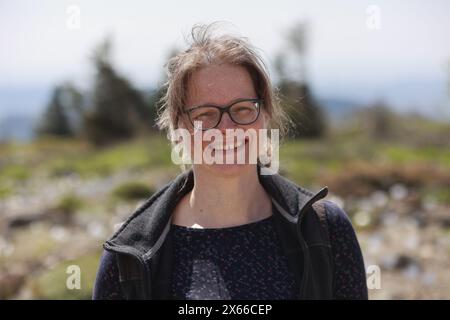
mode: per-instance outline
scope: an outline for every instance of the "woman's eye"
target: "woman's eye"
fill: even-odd
[[[247,112],[251,110],[249,107],[237,107],[235,110],[235,112]]]
[[[194,118],[197,119],[212,117],[213,115],[213,113],[211,112],[204,112],[202,113],[201,113],[194,115]]]

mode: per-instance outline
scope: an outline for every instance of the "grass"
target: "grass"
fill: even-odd
[[[426,199],[433,200],[441,204],[446,205],[450,205],[450,188],[444,188],[440,189],[434,188],[424,188],[421,193],[421,197],[422,199]]]
[[[31,280],[29,285],[35,299],[43,299],[80,300],[87,300],[92,298],[92,291],[100,259],[100,252],[87,254],[76,259],[65,261],[53,268],[45,271]],[[75,288],[69,289],[67,286],[68,278],[76,274],[68,268],[70,266],[75,266],[79,267],[80,273],[80,289]],[[74,282],[69,282],[69,284]]]
[[[402,165],[413,162],[428,163],[438,165],[450,169],[450,149],[443,148],[439,147],[430,147],[432,146],[418,148],[409,146],[395,145],[387,145],[382,146],[380,152],[385,156],[387,160],[396,164]]]
[[[84,202],[81,198],[71,193],[70,193],[61,197],[58,202],[56,206],[56,209],[64,213],[70,214],[74,213],[83,207]]]
[[[170,145],[163,140],[155,137],[144,140],[136,140],[130,143],[123,143],[107,148],[82,154],[74,158],[64,157],[58,159],[49,165],[49,171],[51,176],[57,177],[62,175],[74,173],[84,177],[99,176],[107,176],[112,174],[121,170],[142,170],[153,167],[166,167],[171,165],[170,156]]]
[[[58,177],[73,174],[88,178],[95,176],[108,176],[122,170],[143,170],[150,168],[172,166],[170,155],[170,146],[167,140],[161,136],[153,136],[138,139],[101,149],[95,149],[78,140],[47,139],[39,140],[29,144],[5,144],[0,147],[0,153],[2,157],[0,164],[0,181],[12,181],[17,182],[26,180],[36,173],[42,173],[51,177]]]
[[[132,201],[147,198],[155,192],[155,191],[146,184],[138,181],[129,181],[118,186],[113,190],[112,195],[117,198],[123,200],[128,201]]]
[[[14,164],[10,164],[12,165],[5,166],[0,172],[0,176],[3,180],[7,181],[11,181],[21,182],[25,181],[31,176],[31,172],[30,171],[26,166],[22,165]]]
[[[10,187],[6,186],[0,184],[0,200],[6,198],[11,195],[13,194],[13,190]]]
[[[87,179],[98,176],[105,177],[123,171],[133,171],[142,172],[152,169],[168,170],[175,167],[170,160],[170,145],[164,136],[157,135],[133,140],[102,149],[94,149],[79,140],[41,140],[25,145],[10,144],[0,146],[0,151],[4,155],[0,164],[0,187],[0,198],[5,198],[14,192],[12,185],[1,182],[16,183],[22,182],[37,174],[42,174],[52,177],[59,177],[71,174],[75,174]],[[428,166],[434,170],[438,168],[448,174],[450,167],[450,149],[437,146],[416,146],[403,143],[369,140],[366,135],[356,135],[336,134],[320,140],[307,140],[287,141],[280,146],[281,172],[302,186],[309,187],[325,182],[328,177],[352,171],[352,167],[363,164],[379,168],[381,165],[392,168],[387,174],[413,166]],[[121,198],[135,199],[153,191],[139,186],[128,185],[115,192]],[[20,163],[14,162],[20,158]],[[413,169],[411,174],[415,174]]]

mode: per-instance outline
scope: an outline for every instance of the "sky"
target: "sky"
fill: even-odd
[[[42,109],[53,86],[62,81],[73,80],[82,87],[89,87],[93,77],[89,56],[98,43],[108,34],[112,39],[114,46],[113,60],[119,71],[142,88],[154,87],[162,77],[164,64],[171,47],[185,48],[184,38],[194,24],[227,20],[227,31],[247,37],[260,50],[274,77],[273,63],[277,53],[283,50],[285,32],[298,21],[308,22],[307,78],[318,97],[366,102],[383,99],[401,109],[445,108],[449,106],[447,92],[450,69],[450,18],[450,1],[444,0],[427,1],[423,0],[402,1],[398,0],[376,1],[352,0],[334,1],[312,0],[245,1],[239,0],[217,1],[192,0],[188,1],[73,1],[56,0],[28,1],[24,0],[12,1],[0,0],[0,110],[3,114],[36,112]]]

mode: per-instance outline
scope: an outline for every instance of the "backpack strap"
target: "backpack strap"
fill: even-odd
[[[331,244],[329,230],[329,228],[326,211],[325,205],[324,201],[318,200],[320,201],[315,202],[312,206],[318,218],[319,218],[320,224],[322,228],[321,229],[323,233],[323,238],[330,246]]]
[[[334,293],[335,283],[335,279],[334,275],[335,269],[335,265],[331,243],[330,233],[328,219],[327,217],[326,200],[322,200],[315,202],[312,206],[320,222],[322,233],[322,238],[326,241],[327,245],[330,249],[329,251],[331,256],[330,257],[330,264],[332,275],[332,284],[331,284]]]
[[[121,289],[122,294],[125,299],[130,300],[137,300],[146,298],[146,291],[144,286],[145,284],[142,275],[140,263],[133,257],[129,255],[125,254],[116,254],[116,259],[118,267],[119,273],[119,278]]]

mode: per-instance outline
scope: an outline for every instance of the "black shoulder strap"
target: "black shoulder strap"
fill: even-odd
[[[322,236],[326,242],[328,247],[331,249],[329,250],[330,256],[330,261],[329,259],[332,274],[331,281],[331,286],[334,293],[334,290],[335,282],[334,275],[335,265],[333,256],[332,255],[332,250],[330,234],[329,226],[327,216],[325,204],[325,201],[321,200],[319,200],[313,204],[313,208],[320,221],[321,227],[322,232],[323,230]]]
[[[144,285],[145,285],[140,268],[140,265],[136,258],[126,254],[116,254],[116,259],[119,271],[119,278],[123,297],[128,300],[137,300],[146,298],[145,292],[146,292]]]
[[[331,243],[330,239],[329,228],[327,218],[325,205],[324,201],[319,200],[312,205],[315,212],[319,219],[322,228],[321,228],[324,234],[324,240],[329,244]]]

